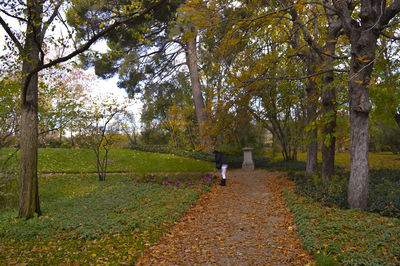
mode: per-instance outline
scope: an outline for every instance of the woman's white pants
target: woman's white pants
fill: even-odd
[[[228,167],[229,166],[225,164],[221,166],[221,170],[222,178],[225,179],[226,179],[226,172]]]

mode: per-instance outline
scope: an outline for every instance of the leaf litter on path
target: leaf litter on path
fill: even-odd
[[[281,173],[259,170],[253,171],[233,170],[228,172],[227,186],[214,185],[209,192],[200,197],[197,203],[166,233],[155,244],[151,246],[140,256],[135,265],[191,265],[195,264],[240,265],[301,265],[314,264],[312,258],[303,248],[301,240],[296,234],[296,227],[294,223],[292,214],[284,203],[281,193],[283,187],[294,185],[285,178],[281,177]]]

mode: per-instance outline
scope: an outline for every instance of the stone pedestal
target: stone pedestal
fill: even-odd
[[[251,171],[254,170],[254,163],[252,159],[252,152],[253,148],[252,148],[246,147],[248,148],[243,148],[244,156],[244,160],[242,164],[242,167],[243,169]]]

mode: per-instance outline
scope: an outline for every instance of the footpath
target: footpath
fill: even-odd
[[[284,178],[281,173],[262,170],[249,171],[237,170],[228,170],[227,177],[227,186],[214,185],[209,193],[202,195],[195,205],[167,232],[153,245],[146,250],[134,265],[304,265],[313,265],[313,259],[303,248],[301,241],[296,234],[296,228],[293,218],[281,195],[282,188],[292,186],[291,182]]]

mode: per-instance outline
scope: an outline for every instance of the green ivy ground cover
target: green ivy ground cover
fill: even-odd
[[[144,178],[122,175],[110,175],[106,182],[99,182],[95,175],[61,175],[40,178],[40,188],[43,216],[29,220],[14,219],[17,214],[15,210],[3,210],[0,214],[0,262],[8,264],[16,263],[39,264],[51,265],[78,262],[82,264],[108,263],[113,264],[124,263],[132,264],[141,251],[158,239],[160,235],[180,217],[197,199],[201,193],[205,192],[212,181],[211,177],[195,176],[173,177],[156,177],[150,180],[137,180]],[[167,184],[161,182],[172,181]]]
[[[392,169],[371,169],[370,174],[369,194],[367,211],[347,210],[347,187],[349,175],[348,170],[342,168],[336,169],[336,174],[329,184],[325,184],[319,175],[314,175],[311,179],[304,176],[305,162],[286,162],[277,160],[270,163],[266,169],[288,172],[289,176],[296,184],[295,192],[285,191],[283,195],[295,216],[298,232],[303,239],[304,246],[314,257],[319,265],[400,265],[400,173],[399,166],[394,167],[392,163],[395,159],[391,154],[376,154],[370,157],[374,160],[386,158],[390,161],[381,161],[381,165]]]
[[[388,169],[384,170],[370,170],[370,180],[368,190],[368,203],[366,209],[366,211],[379,213],[380,215],[400,218],[400,170],[395,170]],[[348,208],[347,197],[349,177],[349,172],[341,170],[336,172],[336,174],[329,183],[325,183],[320,176],[315,175],[311,178],[306,177],[303,173],[290,174],[290,178],[296,182],[296,193],[300,195],[312,198],[322,203],[327,206],[338,206],[344,209]]]
[[[396,265],[400,265],[400,220],[396,218],[383,217],[377,214],[355,210],[345,210],[335,207],[327,207],[309,198],[299,196],[286,189],[283,193],[286,202],[294,214],[298,233],[302,237],[305,248],[312,254],[316,260],[318,265]]]

